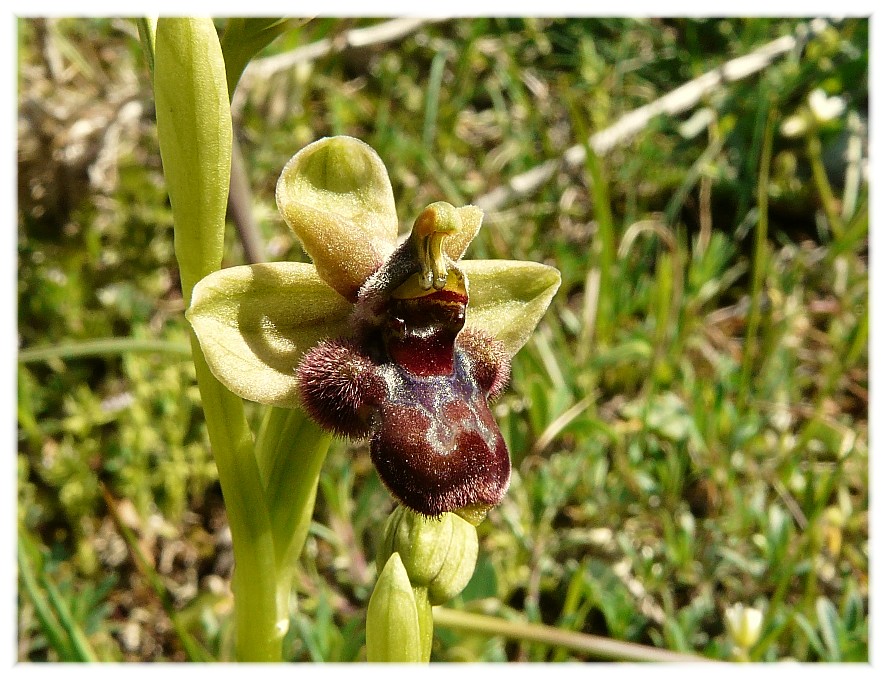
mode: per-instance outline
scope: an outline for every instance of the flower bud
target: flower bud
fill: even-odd
[[[368,605],[366,628],[367,660],[371,662],[419,662],[423,660],[422,645],[422,636],[415,596],[407,574],[399,555],[394,552],[387,561],[379,577]]]
[[[478,543],[475,526],[453,513],[444,513],[438,518],[430,518],[416,513],[403,506],[398,506],[388,520],[379,556],[379,563],[384,562],[392,553],[399,553],[412,586],[427,588],[430,605],[440,605],[460,593],[472,577],[478,552]]]
[[[743,604],[736,604],[725,610],[725,622],[730,635],[735,644],[744,651],[749,650],[758,640],[761,633],[763,618],[763,612],[756,608],[743,606]]]

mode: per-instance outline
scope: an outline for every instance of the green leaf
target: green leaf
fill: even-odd
[[[368,605],[366,629],[367,656],[368,662],[420,662],[422,658],[422,637],[415,596],[404,566],[398,553],[392,553],[378,579]]]
[[[255,450],[264,481],[273,530],[277,564],[281,572],[294,567],[305,542],[313,512],[319,476],[332,436],[312,421],[301,408],[268,408],[256,441]]]
[[[276,187],[276,199],[279,210],[312,259],[321,278],[348,300],[355,301],[357,292],[365,280],[378,268],[395,247],[398,230],[398,221],[392,189],[385,166],[375,151],[362,141],[351,137],[339,136],[321,139],[307,146],[292,157],[283,170]]]
[[[249,17],[247,18],[232,18],[228,19],[222,39],[221,44],[226,66],[228,91],[232,97],[236,86],[243,72],[251,59],[274,40],[292,27],[296,20],[276,18]]]
[[[822,638],[828,652],[827,660],[835,662],[839,662],[842,660],[839,640],[840,636],[839,632],[840,624],[838,612],[830,600],[824,597],[819,597],[816,602],[815,606]]]
[[[154,61],[157,17],[142,17],[134,20],[138,29],[139,37],[151,75],[153,75],[154,69]]]
[[[36,614],[50,642],[64,661],[95,662],[99,660],[92,648],[85,632],[72,613],[67,601],[42,564],[42,558],[36,545],[24,535],[20,527],[18,544],[19,574],[34,605]],[[41,565],[35,569],[32,565],[31,557]]]
[[[198,280],[220,267],[223,251],[224,225],[230,176],[232,125],[223,57],[214,25],[210,19],[160,18],[156,25],[154,79],[157,125],[161,156],[175,223],[175,252],[180,266],[185,302],[189,301],[191,289]]]
[[[464,260],[457,265],[467,277],[469,284],[469,300],[465,326],[483,330],[504,343],[506,349],[511,356],[515,355],[526,342],[548,307],[560,285],[561,277],[559,271],[552,267],[531,262],[500,260]]]
[[[52,607],[39,583],[41,566],[40,559],[40,554],[30,538],[26,538],[20,527],[18,539],[18,575],[22,584],[20,596],[29,598],[34,608],[35,616],[50,647],[54,649],[62,662],[79,661],[89,660],[78,655],[76,647],[69,638],[64,628],[58,621]]]
[[[313,266],[301,263],[282,262],[233,267],[216,272],[200,281],[194,288],[192,303],[186,314],[193,327],[212,372],[228,389],[245,399],[283,407],[298,407],[295,370],[303,353],[322,339],[332,336],[345,336],[349,330],[346,321],[352,306],[321,280]]]
[[[794,620],[804,633],[809,643],[812,647],[815,653],[823,660],[830,660],[826,651],[811,623],[800,613],[794,613]]]

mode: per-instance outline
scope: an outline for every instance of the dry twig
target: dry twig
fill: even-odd
[[[748,54],[731,60],[719,67],[684,84],[652,102],[627,113],[611,126],[591,136],[588,143],[595,153],[601,156],[627,141],[642,130],[656,117],[663,114],[676,115],[689,109],[723,84],[738,81],[763,70],[776,59],[792,51],[803,43],[808,37],[822,32],[828,24],[824,19],[816,19],[808,23],[800,25],[793,35],[785,36],[768,43]],[[477,199],[475,204],[487,212],[498,210],[512,198],[531,194],[552,177],[561,166],[573,168],[581,165],[586,157],[586,147],[581,143],[568,148],[561,158],[549,160],[522,174],[515,176],[507,185],[499,187]]]
[[[399,18],[368,27],[348,30],[332,38],[323,39],[288,52],[252,61],[245,70],[237,87],[232,103],[232,109],[235,116],[242,107],[247,91],[258,82],[266,80],[276,74],[291,68],[300,63],[316,60],[332,53],[397,40],[415,31],[423,25],[447,20],[443,18]]]

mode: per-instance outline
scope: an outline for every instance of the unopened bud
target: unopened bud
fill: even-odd
[[[429,518],[414,512],[401,505],[394,510],[387,523],[379,557],[379,564],[385,562],[391,554],[398,552],[412,585],[416,587],[426,587],[430,605],[440,605],[460,593],[472,577],[478,552],[478,543],[475,526],[453,513],[444,513],[438,518]]]
[[[387,561],[379,577],[368,605],[366,629],[367,661],[372,662],[419,662],[423,661],[422,644],[422,636],[415,596],[407,574],[399,555],[394,552]]]

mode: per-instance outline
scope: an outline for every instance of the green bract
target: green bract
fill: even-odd
[[[420,662],[425,659],[422,650],[422,633],[416,599],[406,571],[398,553],[393,553],[387,561],[378,579],[367,608],[366,633],[367,659],[371,662]]]
[[[357,139],[343,136],[322,139],[302,149],[288,162],[278,182],[276,196],[280,211],[314,264],[276,263],[234,267],[209,274],[195,286],[188,316],[214,374],[230,390],[246,399],[284,407],[298,407],[296,369],[303,354],[323,338],[349,336],[348,316],[359,289],[396,248],[398,227],[392,189],[384,164],[372,148]],[[465,261],[458,264],[468,280],[470,297],[465,328],[476,328],[501,341],[511,357],[524,345],[560,285],[559,271],[538,263],[497,260],[493,261]],[[483,212],[473,205],[455,209],[460,229],[444,241],[444,253],[453,261],[458,261],[481,226]]]
[[[175,247],[186,301],[194,283],[220,266],[223,252],[224,221],[230,177],[232,125],[221,50],[213,22],[207,19],[163,18],[156,25],[154,83],[158,137],[163,166],[175,220]]]

